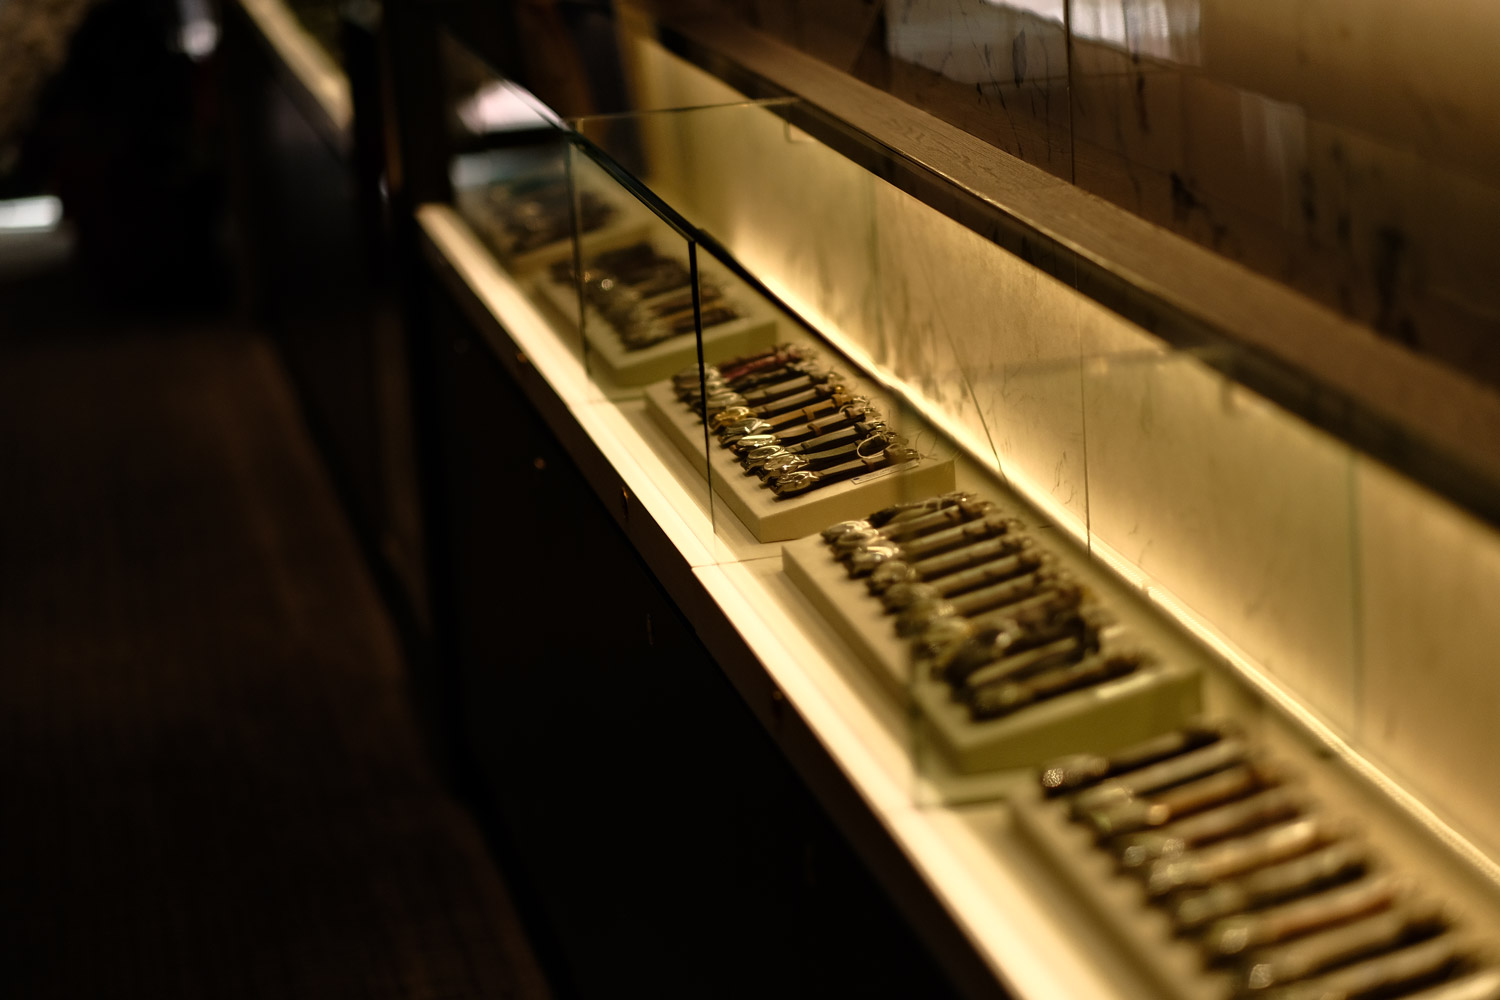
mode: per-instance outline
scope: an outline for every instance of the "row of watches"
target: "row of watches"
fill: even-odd
[[[689,267],[679,259],[663,255],[649,241],[642,241],[596,254],[585,263],[580,282],[585,300],[616,330],[626,350],[642,349],[672,338],[692,334],[696,330],[693,281]],[[714,282],[699,281],[697,313],[705,330],[741,317],[741,311],[727,299],[724,289]],[[552,278],[559,283],[571,283],[576,276],[572,261],[561,261],[553,265]]]
[[[1080,581],[1063,569],[1018,520],[984,498],[960,492],[887,508],[865,518],[832,525],[821,536],[852,578],[863,579],[872,600],[879,601],[896,635],[909,642],[917,676],[943,681],[975,720],[999,718],[1050,699],[1101,685],[1141,670],[1150,662]]]
[[[529,184],[501,184],[490,187],[485,194],[482,217],[473,221],[481,234],[504,258],[524,253],[573,238],[575,214],[570,189],[565,180],[549,179]],[[615,207],[589,190],[579,191],[576,208],[577,230],[584,233],[593,232],[606,226],[616,215]]]
[[[775,499],[802,495],[819,488],[918,460],[919,454],[889,427],[877,407],[834,370],[820,363],[811,349],[784,345],[700,371],[695,366],[673,377],[678,400],[702,416],[720,446],[733,452],[747,477],[757,477]]]
[[[1139,879],[1149,905],[1165,911],[1175,932],[1200,950],[1206,969],[1228,975],[1231,995],[1276,1000],[1500,1000],[1500,966],[1457,927],[1450,909],[1372,852],[1357,826],[1325,814],[1295,775],[1252,745],[1234,725],[1205,723],[1173,731],[1111,755],[1077,754],[1045,764],[1038,773],[1042,790],[1093,836],[1097,850],[1110,853],[1123,877]]]

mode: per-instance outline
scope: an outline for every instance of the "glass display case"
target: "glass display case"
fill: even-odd
[[[1219,340],[1201,348],[1168,341],[1110,306],[1054,259],[1044,269],[1007,239],[966,227],[795,124],[818,113],[793,97],[748,101],[647,37],[624,35],[624,67],[637,103],[663,109],[550,121],[494,149],[469,141],[451,160],[455,207],[583,374],[581,403],[629,429],[627,450],[691,499],[692,567],[789,632],[774,640],[827,655],[907,751],[905,785],[919,810],[1002,803],[1009,826],[992,841],[1075,897],[1141,976],[1122,996],[1495,996],[1500,985],[1489,950],[1500,926],[1489,715],[1500,694],[1487,669],[1492,628],[1482,610],[1500,576],[1500,537],[1489,526],[1233,378],[1254,352]]]

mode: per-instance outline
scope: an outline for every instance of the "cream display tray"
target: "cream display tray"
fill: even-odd
[[[922,455],[921,459],[825,486],[800,496],[776,499],[757,476],[745,472],[732,451],[711,440],[708,446],[708,467],[715,495],[727,505],[760,542],[783,541],[815,532],[834,522],[855,517],[905,499],[947,492],[954,488],[953,456]],[[694,412],[677,398],[670,380],[647,387],[645,395],[647,410],[679,448],[701,470],[705,464],[705,427]]]
[[[1205,969],[1201,952],[1176,934],[1166,911],[1151,905],[1139,880],[1120,873],[1113,855],[1097,848],[1091,834],[1080,824],[1068,821],[1065,802],[1045,800],[1031,775],[1016,784],[1010,796],[1018,839],[1070,892],[1085,903],[1164,1000],[1229,1000],[1235,994],[1228,974]]]
[[[696,365],[698,358],[697,340],[691,333],[675,336],[645,348],[630,350],[625,347],[613,325],[590,306],[585,308],[583,328],[584,337],[590,352],[589,365],[598,365],[615,384],[636,386],[669,378],[682,369]],[[725,288],[726,296],[743,314],[740,318],[705,328],[703,332],[704,356],[723,357],[754,353],[774,345],[777,331],[776,318],[742,285],[719,273],[711,273],[703,279]],[[545,272],[535,281],[540,293],[552,308],[572,325],[578,316],[578,290],[571,284],[556,282]]]
[[[961,774],[1030,766],[1067,752],[1113,750],[1182,724],[1200,711],[1199,672],[1195,669],[1163,661],[1119,679],[1044,701],[1001,719],[972,721],[966,708],[952,699],[948,685],[938,680],[913,677],[907,643],[896,634],[892,619],[859,579],[851,579],[820,536],[813,535],[782,546],[783,569],[808,600],[853,648],[859,658],[877,672],[896,698],[910,698],[925,732],[919,738],[930,739],[946,766]]]
[[[526,276],[545,269],[557,262],[574,259],[574,239],[569,236],[521,253],[502,255],[497,248],[498,241],[492,238],[495,225],[494,214],[489,205],[485,188],[476,187],[456,190],[454,196],[455,203],[467,224],[508,272],[518,276]],[[650,219],[641,210],[617,207],[615,218],[605,225],[579,236],[580,248],[584,256],[612,247],[625,245],[645,238],[650,230]],[[564,315],[576,315],[575,304]]]

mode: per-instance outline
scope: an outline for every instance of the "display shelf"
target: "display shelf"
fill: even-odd
[[[964,776],[1028,766],[1075,748],[1106,750],[1122,746],[1182,723],[1200,710],[1199,677],[1195,665],[1161,661],[1123,677],[1046,701],[1005,718],[975,722],[953,697],[948,686],[934,679],[913,676],[909,643],[896,636],[892,619],[859,580],[852,580],[819,536],[791,541],[782,548],[783,569],[807,601],[832,623],[861,661],[884,682],[889,698],[910,699],[921,720],[921,736],[939,756],[928,763],[929,775],[949,799],[955,797],[946,780],[951,771]],[[959,795],[973,795],[980,787],[970,781]]]
[[[448,206],[426,205],[417,214],[432,255],[466,285],[493,321],[557,397],[563,413],[611,465],[640,510],[659,528],[672,556],[689,564],[697,593],[673,595],[687,607],[706,601],[729,626],[706,637],[724,660],[754,663],[755,677],[732,677],[740,686],[769,690],[776,705],[752,704],[759,714],[782,712],[785,729],[796,729],[783,712],[788,705],[806,738],[780,733],[798,768],[833,774],[851,807],[834,816],[858,848],[870,852],[894,849],[901,868],[880,873],[888,888],[912,908],[932,908],[956,929],[957,939],[928,942],[953,964],[978,963],[990,980],[972,985],[976,996],[1008,988],[1018,999],[1145,1000],[1150,994],[1120,978],[1115,958],[1106,952],[1101,962],[1048,892],[1039,892],[1022,865],[1009,857],[991,831],[1009,823],[996,809],[925,808],[909,748],[905,713],[891,699],[875,695],[877,683],[839,636],[807,604],[782,571],[774,550],[756,546],[757,555],[722,563],[713,545],[712,515],[702,507],[697,483],[682,479],[685,456],[662,456],[640,428],[638,412],[598,399],[580,359],[558,341],[551,322],[494,260]]]
[[[1089,922],[1105,932],[1125,959],[1135,962],[1162,996],[1174,1000],[1225,1000],[1274,985],[1305,995],[1310,982],[1366,961],[1373,965],[1402,948],[1432,949],[1458,957],[1437,963],[1456,979],[1483,968],[1486,981],[1495,978],[1496,900],[1491,886],[1453,869],[1452,860],[1390,803],[1366,800],[1336,764],[1322,760],[1288,730],[1269,727],[1264,742],[1232,726],[1224,730],[1227,742],[1244,742],[1243,760],[1256,771],[1258,789],[1285,792],[1277,818],[1193,848],[1166,853],[1154,864],[1170,866],[1195,853],[1217,856],[1216,865],[1232,867],[1241,845],[1263,842],[1257,849],[1271,857],[1276,839],[1290,846],[1298,829],[1312,834],[1311,849],[1283,849],[1277,884],[1263,878],[1269,866],[1244,870],[1242,884],[1261,894],[1254,905],[1221,904],[1225,923],[1200,915],[1177,927],[1171,909],[1194,895],[1188,891],[1151,897],[1143,874],[1130,873],[1104,842],[1070,814],[1071,795],[1044,796],[1034,775],[1019,777],[1009,795],[1022,850],[1036,860],[1037,871],[1078,898]],[[1314,956],[1332,941],[1354,941],[1348,931],[1364,917],[1374,932],[1359,951],[1325,951],[1321,964],[1309,958],[1288,964],[1273,958],[1277,942]],[[1234,923],[1241,927],[1273,910],[1299,910],[1300,930],[1285,922],[1258,945],[1235,940]],[[1381,997],[1414,996],[1437,979],[1423,976],[1428,981],[1377,991]],[[1188,814],[1185,824],[1199,824],[1206,811]],[[1408,929],[1393,935],[1398,912]],[[1340,911],[1331,908],[1330,899],[1349,899]],[[1207,959],[1212,947],[1222,950],[1217,962]],[[1322,933],[1320,947],[1307,945]]]
[[[602,399],[581,358],[559,341],[552,323],[447,206],[428,205],[418,212],[430,255],[486,312],[496,354],[537,374],[562,440],[579,440],[604,463],[631,503],[630,531],[648,521],[662,541],[641,550],[737,686],[859,850],[884,862],[874,866],[889,890],[913,915],[913,925],[974,996],[1003,989],[1020,998],[1132,999],[1164,996],[1160,975],[1098,920],[1086,895],[1034,849],[1035,829],[1014,812],[1030,774],[1022,768],[989,779],[1007,794],[980,804],[955,805],[914,750],[908,703],[897,696],[891,665],[883,677],[837,615],[812,600],[770,548],[741,536],[726,546],[701,486],[700,451],[662,445],[672,439],[647,402]],[[1342,813],[1361,817],[1387,854],[1409,860],[1438,890],[1459,900],[1477,926],[1500,927],[1500,897],[1492,865],[1409,797],[1391,793],[1394,783],[1277,688],[1273,681],[1226,668],[1190,639],[1162,623],[1144,599],[1103,567],[1084,560],[1078,566],[1087,583],[1126,603],[1146,642],[1169,657],[1204,666],[1204,710],[1231,717],[1307,774],[1310,788]]]

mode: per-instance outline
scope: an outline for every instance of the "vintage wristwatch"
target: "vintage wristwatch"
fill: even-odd
[[[791,412],[803,412],[810,406],[824,400],[839,399],[841,404],[852,398],[847,387],[839,377],[830,373],[829,377],[816,381],[808,380],[808,384],[799,391],[758,403],[753,403],[745,407],[750,417],[773,421],[778,427],[793,422],[788,419],[778,419]]]
[[[971,499],[960,501],[931,512],[922,517],[899,520],[878,528],[862,528],[846,530],[829,542],[836,558],[847,560],[860,551],[879,546],[895,546],[905,553],[905,546],[920,539],[924,542],[951,528],[956,533],[949,536],[958,539],[965,537],[957,526],[991,517],[1003,519],[1007,530],[1018,524],[997,511],[989,500]]]
[[[1213,959],[1225,959],[1259,948],[1289,940],[1315,930],[1389,908],[1402,898],[1411,896],[1414,888],[1408,880],[1389,872],[1380,872],[1331,888],[1310,893],[1289,902],[1250,913],[1242,913],[1222,918],[1214,922],[1202,936],[1203,947]]]
[[[684,292],[662,296],[642,302],[639,309],[651,318],[662,318],[686,310],[691,310],[693,306],[693,291],[690,289]],[[700,280],[698,291],[699,308],[704,308],[714,305],[726,297],[723,289],[715,283]]]
[[[949,613],[932,616],[912,638],[911,651],[915,667],[921,675],[943,679],[950,663],[967,649],[968,643],[984,637],[988,629],[1009,628],[1016,614],[1029,614],[1034,609],[1054,600],[1058,589],[1072,587],[1071,576],[1055,571],[1043,572],[1037,571],[1013,581],[1016,588],[996,597],[997,603],[992,609],[969,617]]]
[[[1097,754],[1075,754],[1048,762],[1041,768],[1040,783],[1045,794],[1054,795],[1074,791],[1122,773],[1136,770],[1238,733],[1236,728],[1226,723],[1194,723],[1152,738],[1109,755]]]
[[[824,426],[832,426],[837,428],[791,444],[768,444],[745,451],[739,449],[741,462],[747,472],[755,472],[766,466],[769,461],[779,455],[801,455],[821,451],[857,441],[886,428],[884,422],[876,421],[860,424],[849,423],[839,415],[832,415],[808,423],[816,430]]]
[[[739,357],[718,365],[707,365],[701,371],[696,364],[680,370],[672,376],[673,387],[679,394],[696,393],[702,380],[711,383],[718,381],[727,385],[760,372],[777,370],[807,357],[805,350],[793,344],[781,344],[756,353]]]
[[[999,718],[1042,701],[1074,691],[1103,684],[1135,673],[1149,660],[1141,653],[1100,653],[1075,662],[1070,662],[1023,678],[990,685],[975,691],[967,701],[971,717],[977,721]]]
[[[1099,606],[1075,607],[1044,605],[1030,610],[1023,619],[1025,627],[1014,629],[998,628],[985,630],[967,642],[964,649],[950,661],[943,678],[953,686],[955,699],[971,702],[983,687],[1024,678],[1063,663],[1075,661],[1098,651],[1114,633],[1114,620]]]
[[[838,413],[808,423],[815,425],[827,420],[839,429],[791,443],[784,443],[779,440],[763,445],[745,448],[743,438],[733,446],[746,473],[763,477],[780,462],[787,458],[823,451],[855,443],[871,435],[890,429],[880,420],[850,423]]]
[[[1114,846],[1123,868],[1140,867],[1159,858],[1175,856],[1207,843],[1252,830],[1303,812],[1307,804],[1304,794],[1295,787],[1281,783],[1242,798],[1169,823],[1160,828],[1122,837]]]
[[[860,419],[869,409],[865,398],[839,392],[799,409],[786,411],[765,417],[743,416],[720,427],[716,433],[722,447],[733,449],[748,437],[774,436],[775,441],[785,444],[802,440],[814,435],[813,422],[819,421],[819,426],[827,426],[822,422],[830,419],[836,424],[842,421]]]
[[[624,343],[631,349],[643,348],[668,339],[694,332],[700,324],[704,330],[738,318],[741,313],[732,305],[723,301],[711,304],[704,303],[696,313],[690,308],[671,315],[658,317],[647,317],[639,315],[637,309],[615,322]]]
[[[1160,827],[1191,814],[1244,797],[1252,792],[1280,783],[1283,773],[1266,762],[1252,758],[1225,769],[1189,781],[1153,796],[1133,797],[1103,805],[1084,813],[1082,819],[1101,839],[1131,834],[1154,827]],[[1146,854],[1165,856],[1163,852],[1140,851],[1132,859],[1142,862],[1153,859]],[[1125,867],[1140,867],[1139,863],[1130,863]]]
[[[929,578],[893,585],[878,595],[882,605],[888,613],[897,613],[920,602],[937,602],[989,589],[997,607],[1011,600],[1019,600],[1035,590],[1036,582],[1031,576],[1038,572],[1056,572],[1056,564],[1052,557],[1036,552],[1033,538],[1025,535],[1012,535],[993,539],[915,564],[938,562],[952,563],[961,558],[968,566],[956,572],[938,573]]]
[[[790,373],[788,378],[743,391],[727,390],[712,394],[705,400],[704,413],[716,428],[730,422],[752,416],[765,417],[819,398],[832,386],[841,385],[842,379],[833,370],[809,365],[799,372]]]
[[[884,416],[862,396],[851,396],[834,411],[793,426],[774,426],[766,421],[753,422],[721,436],[721,441],[734,452],[741,453],[768,444],[786,446],[800,444],[833,430],[848,426],[856,428],[864,436],[886,426]]]
[[[860,438],[852,438],[845,443],[795,454],[787,453],[769,458],[755,471],[764,479],[777,479],[799,469],[822,470],[859,457],[863,453],[861,449],[868,450],[868,442],[878,439],[887,445],[900,443],[899,435],[883,426]]]
[[[1104,807],[1112,803],[1152,794],[1175,785],[1242,763],[1251,752],[1248,742],[1238,735],[1228,735],[1223,738],[1129,771],[1078,792],[1070,802],[1070,813],[1075,820],[1082,820],[1087,811]]]
[[[1367,846],[1362,839],[1351,837],[1330,844],[1293,859],[1264,867],[1236,879],[1226,879],[1199,891],[1181,894],[1170,908],[1176,927],[1185,934],[1195,932],[1218,919],[1322,890],[1362,876],[1370,870],[1370,863]]]
[[[895,504],[881,509],[862,519],[838,522],[822,530],[820,536],[824,542],[831,544],[839,537],[850,532],[884,528],[893,522],[914,520],[954,505],[979,499],[975,494],[965,491],[956,491],[936,496]]]
[[[767,481],[774,496],[779,499],[795,496],[826,485],[839,482],[884,468],[899,466],[919,459],[920,455],[915,449],[878,438],[871,438],[861,444],[857,459],[825,470],[796,470]]]
[[[845,561],[850,576],[866,576],[882,563],[898,558],[908,562],[915,561],[988,538],[1015,532],[1021,523],[1002,511],[990,509],[979,517],[958,523],[944,529],[914,537],[877,534],[871,537],[852,532],[835,541],[835,556]]]
[[[1475,992],[1478,982],[1471,976],[1460,992],[1460,981],[1440,984],[1416,993],[1401,989],[1409,984],[1420,984],[1461,968],[1469,956],[1468,944],[1453,933],[1441,935],[1350,964],[1289,985],[1257,992],[1269,1000],[1352,1000],[1371,996],[1396,997],[1407,1000],[1485,1000],[1484,994]]]
[[[1159,860],[1143,868],[1148,895],[1159,897],[1187,888],[1205,887],[1220,879],[1246,873],[1271,864],[1298,856],[1317,846],[1337,840],[1348,832],[1348,827],[1317,815],[1308,815],[1284,822],[1243,837],[1235,838],[1185,853],[1179,857]]]
[[[766,406],[727,424],[721,429],[721,437],[727,438],[738,434],[747,427],[765,425],[772,432],[833,414],[856,399],[845,391],[843,385],[829,384]]]
[[[1055,573],[1043,585],[1022,589],[1012,581],[1004,581],[955,598],[913,602],[895,617],[898,635],[913,636],[923,633],[934,621],[945,618],[960,618],[984,623],[969,636],[970,648],[961,660],[953,662],[944,677],[952,684],[960,683],[966,671],[987,662],[984,657],[1006,648],[1004,637],[1021,625],[1031,629],[1051,624],[1055,619],[1069,621],[1083,601],[1085,594],[1068,573]]]
[[[683,402],[701,413],[705,410],[703,399],[723,398],[723,405],[734,405],[733,395],[810,372],[824,370],[823,366],[814,360],[806,359],[757,370],[730,380],[711,374],[706,376],[702,388],[706,393],[695,383],[689,388],[677,388],[676,393]]]

